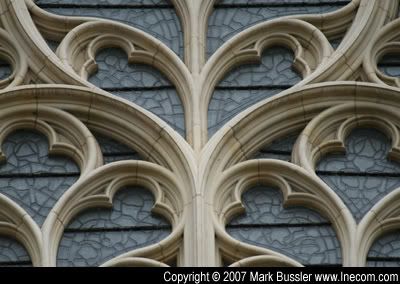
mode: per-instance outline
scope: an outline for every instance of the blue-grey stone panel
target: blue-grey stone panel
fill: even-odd
[[[323,1],[317,2],[313,0],[311,4],[307,1],[296,1],[297,5],[291,1],[265,1],[237,1],[230,0],[228,1],[223,1],[215,6],[215,11],[210,15],[207,37],[208,41],[207,48],[207,52],[208,56],[212,55],[222,44],[238,33],[258,23],[283,16],[301,14],[317,14],[331,12],[340,8],[347,4],[349,1]],[[236,4],[240,7],[235,7]]]
[[[100,265],[106,261],[123,253],[159,242],[170,234],[171,228],[167,221],[161,217],[152,215],[151,210],[154,203],[154,198],[149,191],[139,187],[127,187],[119,191],[114,198],[114,205],[112,210],[100,208],[88,210],[77,216],[67,227],[65,231],[59,247],[57,263],[58,266],[96,266]]]
[[[383,236],[376,240],[369,250],[368,257],[387,257],[400,258],[400,233],[398,230],[397,232],[393,232]]]
[[[400,177],[390,177],[362,176],[353,175],[345,176],[340,174],[334,175],[329,175],[318,173],[319,177],[338,194],[352,213],[356,221],[360,221],[367,212],[378,202],[389,193],[400,186]]]
[[[220,129],[224,125],[231,119],[242,111],[258,102],[270,97],[284,90],[283,89],[277,88],[272,90],[215,90],[212,98],[209,105],[208,114],[208,136],[210,137]]]
[[[234,69],[225,76],[224,79],[219,82],[218,86],[223,87],[238,87],[249,86],[253,87],[258,86],[289,86],[294,85],[300,81],[301,77],[293,68],[294,55],[292,51],[283,47],[273,47],[265,49],[261,57],[261,62],[258,64],[248,64],[242,65]]]
[[[265,228],[228,228],[227,232],[235,238],[253,245],[264,247],[286,255],[300,262],[305,265],[319,265],[323,264],[340,265],[341,261],[340,245],[337,239],[334,231],[330,226],[300,227],[289,227]]]
[[[391,148],[391,142],[385,135],[377,130],[373,129],[360,128],[353,131],[347,138],[345,144],[346,150],[346,154],[329,154],[322,158],[317,166],[317,173],[342,199],[348,207],[357,221],[360,221],[363,216],[380,200],[390,192],[400,186],[400,164],[396,162],[388,160],[387,155]]]
[[[217,131],[227,122],[236,115],[247,108],[262,100],[277,94],[294,85],[301,80],[300,75],[295,72],[292,67],[294,58],[292,52],[286,48],[278,47],[273,47],[265,50],[262,55],[260,64],[249,64],[240,66],[234,69],[225,76],[218,85],[209,103],[208,116],[208,133],[210,137]]]
[[[46,137],[40,133],[29,130],[18,130],[7,137],[2,146],[3,153],[6,157],[6,162],[0,165],[0,176],[6,174],[20,174],[65,173],[79,173],[79,168],[73,160],[64,156],[49,156],[49,145]]]
[[[149,87],[172,86],[172,85],[162,73],[153,67],[144,64],[130,63],[128,61],[127,54],[122,49],[116,48],[108,48],[100,51],[96,56],[96,61],[98,65],[98,71],[89,78],[90,82],[99,87],[105,89],[110,88]]]
[[[355,129],[347,138],[345,142],[346,154],[330,154],[325,156],[319,163],[316,170],[323,171],[338,171],[364,173],[400,173],[400,163],[388,160],[388,153],[391,148],[391,142],[384,134],[377,130],[373,129],[359,128],[361,129]]]
[[[383,236],[374,242],[369,251],[367,258],[367,266],[378,267],[400,267],[400,232],[396,231]]]
[[[111,92],[115,95],[135,103],[158,116],[167,122],[178,132],[185,137],[185,122],[183,105],[173,85],[156,69],[150,66],[141,64],[129,64],[125,53],[121,49],[111,48],[99,52],[96,58],[99,71],[90,77],[89,81],[99,87]]]
[[[341,265],[341,254],[340,245],[335,233],[329,221],[314,211],[303,207],[295,207],[283,208],[283,198],[282,193],[277,189],[263,186],[259,186],[246,191],[243,195],[243,202],[246,209],[246,213],[233,219],[226,227],[227,232],[235,238],[241,241],[258,246],[264,247],[284,254],[300,262],[305,265],[318,265],[322,264]]]
[[[96,140],[99,144],[101,150],[103,154],[126,153],[129,152],[137,152],[132,149],[126,145],[114,139],[104,135],[96,133],[93,133],[96,139]]]
[[[167,226],[168,222],[164,219],[151,213],[151,210],[154,204],[154,198],[148,190],[138,187],[128,187],[117,192],[113,202],[113,209],[101,208],[91,209],[83,212],[70,223],[67,227],[68,229],[109,228],[120,228],[136,226]]]
[[[24,247],[17,241],[8,237],[0,236],[0,267],[18,266],[31,266],[31,262],[30,257],[28,253]]]
[[[89,267],[98,266],[107,261],[125,252],[150,245],[158,242],[169,235],[170,231],[165,229],[156,231],[150,230],[143,230],[131,232],[122,231],[120,232],[116,231],[97,233],[65,233],[59,248],[57,266],[78,267]]]
[[[400,267],[400,260],[392,261],[380,261],[382,260],[376,261],[369,260],[366,262],[366,266],[369,267]]]
[[[70,16],[79,16],[103,18],[120,22],[142,30],[157,38],[172,49],[173,51],[181,57],[183,57],[183,33],[180,21],[172,5],[163,5],[162,7],[154,6],[154,8],[151,7],[152,3],[143,3],[146,2],[154,2],[148,0],[138,4],[151,5],[146,8],[140,7],[135,7],[134,3],[126,3],[127,0],[123,0],[124,3],[112,3],[118,1],[102,1],[102,3],[96,3],[92,1],[83,3],[80,1],[55,1],[52,3],[46,3],[43,1],[38,2],[38,5],[47,11],[56,14]]]
[[[40,225],[42,225],[50,211],[61,196],[67,190],[74,184],[79,177],[79,172],[77,175],[65,177],[61,176],[53,177],[49,176],[45,177],[12,177],[8,178],[0,176],[0,193],[6,195],[17,203]]]
[[[133,102],[151,112],[155,114],[165,121],[175,130],[184,137],[186,132],[184,112],[183,107],[177,93],[174,89],[165,89],[163,90],[154,90],[122,91],[114,91],[113,94],[117,96],[125,99],[129,101]]]
[[[133,154],[127,155],[122,155],[118,154],[120,155],[104,156],[103,158],[104,164],[107,164],[119,161],[134,160],[142,160],[142,158],[138,155]]]
[[[6,161],[0,165],[0,193],[4,194],[23,207],[38,224],[42,225],[44,221],[51,209],[57,201],[68,188],[72,186],[79,177],[80,173],[79,167],[72,159],[62,156],[49,156],[48,151],[49,147],[47,139],[44,135],[38,133],[30,130],[20,130],[13,133],[7,137],[2,146],[3,153],[6,157]]]
[[[246,208],[246,213],[243,215],[236,218],[229,223],[229,225],[250,224],[288,224],[288,226],[292,224],[314,224],[327,223],[327,220],[314,211],[303,207],[295,207],[283,208],[283,197],[281,191],[277,189],[263,186],[259,186],[250,189],[243,194],[242,200]]]

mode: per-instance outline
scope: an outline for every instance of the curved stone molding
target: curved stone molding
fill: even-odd
[[[374,38],[372,43],[369,47],[365,54],[363,63],[364,71],[366,75],[366,79],[376,83],[385,84],[393,86],[400,87],[400,82],[398,77],[393,77],[386,74],[381,71],[377,66],[379,61],[387,54],[398,54],[400,51],[398,40],[400,35],[399,31],[400,23],[400,19],[396,19],[388,24],[383,28],[379,32]]]
[[[211,57],[202,70],[202,80],[208,83],[206,88],[202,90],[201,105],[207,105],[207,109],[202,111],[202,114],[207,113],[208,105],[214,88],[218,81],[222,80],[222,76],[234,67],[247,62],[255,62],[259,61],[262,53],[266,48],[279,45],[290,49],[295,53],[294,66],[304,77],[308,76],[330,56],[333,50],[325,36],[318,29],[307,23],[300,20],[274,20],[264,23],[259,24],[242,32],[227,42]],[[307,53],[308,60],[304,59]],[[203,119],[204,123],[208,119]]]
[[[338,128],[343,137],[360,122],[364,121],[366,125],[376,127],[392,137],[392,143],[398,143],[397,129],[393,127],[398,119],[397,111],[400,106],[396,99],[400,96],[396,89],[372,84],[343,82],[339,86],[334,83],[328,83],[312,85],[293,91],[288,90],[275,97],[259,103],[244,112],[221,129],[209,142],[203,152],[200,174],[209,178],[201,185],[206,193],[207,204],[217,204],[217,208],[223,208],[218,204],[227,200],[226,196],[220,194],[223,190],[221,173],[233,171],[250,158],[256,149],[309,124],[299,139],[292,154],[292,159],[299,161],[298,157],[304,157],[300,165],[306,170],[303,177],[296,179],[302,181],[309,178],[325,189],[332,198],[329,206],[338,206],[344,221],[340,230],[335,226],[342,248],[343,266],[361,265],[365,259],[368,249],[363,257],[359,254],[358,237],[370,235],[363,233],[362,225],[374,215],[375,208],[379,208],[397,189],[377,203],[357,226],[352,216],[338,196],[315,175],[311,154],[319,151],[307,151],[308,147],[315,147],[319,149],[316,144],[306,144],[305,139],[322,139],[325,134],[328,140],[333,138],[326,133],[336,133]],[[223,252],[236,251],[251,251],[241,257],[263,254],[271,254],[271,252],[259,252],[260,248],[251,250],[247,245],[233,240],[226,236]],[[216,220],[215,230],[219,236],[226,234],[222,225],[223,220]],[[225,182],[227,188],[232,188],[239,173],[244,175],[244,171],[237,171],[232,180],[228,178]],[[337,113],[339,119],[318,119],[329,113]],[[265,173],[266,177],[274,171],[281,175],[285,170],[274,167]],[[310,136],[310,130],[314,125],[322,131]],[[341,127],[340,119],[344,121],[355,114],[358,120],[349,120]],[[397,151],[396,147],[391,150],[391,157],[397,158]],[[257,167],[252,173],[259,179],[263,175],[256,175]],[[333,145],[330,149],[338,150],[337,146]],[[329,219],[334,223],[334,213]],[[314,192],[321,195],[321,188]],[[375,96],[379,92],[379,101]],[[222,211],[215,209],[218,215]],[[335,127],[328,126],[337,123]],[[314,208],[309,203],[307,207]],[[320,212],[326,218],[326,213]],[[327,201],[326,196],[321,199]],[[292,173],[287,177],[296,175]],[[288,169],[293,166],[288,164]],[[241,195],[236,194],[237,198]]]
[[[378,32],[385,24],[387,18],[393,17],[393,12],[398,10],[396,1],[376,1],[361,0],[350,3],[355,6],[358,4],[358,10],[356,15],[353,20],[353,24],[349,28],[343,41],[338,48],[326,62],[322,68],[321,66],[320,72],[316,72],[302,83],[304,84],[340,80],[356,80],[359,75],[358,71],[363,61],[364,50],[371,44],[375,35],[374,31]]]
[[[65,112],[55,108],[43,106],[38,106],[33,102],[30,104],[28,103],[22,106],[3,109],[0,116],[2,123],[0,130],[0,144],[2,144],[5,138],[12,132],[19,129],[36,129],[47,137],[49,142],[49,154],[59,154],[69,156],[77,162],[81,169],[81,174],[85,175],[89,172],[102,164],[101,156],[99,156],[100,150],[95,139],[84,125],[77,119],[71,115]],[[0,151],[0,159],[6,158]]]
[[[40,266],[42,262],[43,252],[41,242],[42,244],[42,237],[40,229],[34,220],[18,205],[10,199],[0,193],[0,203],[1,207],[0,218],[0,233],[3,235],[8,236],[17,240],[22,244],[29,254],[33,265],[36,266]]]
[[[14,112],[17,106],[21,107],[21,112],[26,109],[26,104],[30,104],[35,111],[37,105],[43,105],[43,117],[49,107],[53,106],[54,111],[65,113],[73,113],[67,119],[74,117],[74,125],[79,122],[79,128],[85,125],[93,131],[106,134],[111,134],[115,138],[138,151],[144,159],[161,165],[174,171],[186,181],[189,173],[194,170],[194,163],[190,158],[193,154],[192,150],[183,138],[164,122],[156,116],[129,102],[103,92],[81,87],[62,85],[42,85],[38,86],[26,86],[2,92],[0,100],[5,110],[2,115]],[[93,135],[89,132],[87,136],[95,142]],[[61,115],[60,123],[66,124]],[[62,111],[55,108],[62,108]]]
[[[239,241],[235,240],[225,232],[224,226],[233,216],[243,212],[244,208],[241,200],[241,196],[244,191],[257,184],[262,184],[274,186],[278,188],[282,191],[284,198],[283,206],[302,206],[316,210],[323,216],[330,220],[342,244],[342,252],[344,264],[348,261],[349,256],[345,249],[351,233],[350,227],[354,226],[354,222],[350,217],[349,212],[341,200],[321,181],[317,178],[313,178],[307,174],[304,170],[292,164],[286,162],[273,160],[253,160],[238,164],[223,173],[218,184],[214,185],[217,190],[214,194],[216,201],[210,204],[214,209],[215,218],[214,216],[215,227],[218,243],[221,248],[223,256],[231,258],[236,255],[236,259],[244,258],[256,255],[270,255],[280,257],[282,262],[287,262],[289,258],[271,250],[246,244]],[[291,264],[297,261],[291,260]]]
[[[390,137],[392,141],[392,148],[389,153],[390,158],[399,159],[400,146],[399,131],[397,127],[399,117],[395,110],[388,110],[388,108],[375,103],[359,102],[356,107],[353,103],[348,103],[331,108],[314,118],[307,126],[301,134],[295,148],[294,162],[311,172],[315,171],[315,166],[318,160],[327,153],[332,152],[345,152],[344,141],[348,134],[356,127],[372,127],[380,129]]]
[[[310,122],[306,128],[302,133],[294,150],[294,161],[313,174],[316,162],[324,155],[329,152],[344,152],[344,140],[351,130],[357,127],[373,127],[380,130],[392,139],[392,147],[388,154],[389,158],[399,160],[399,130],[397,126],[399,122],[398,110],[394,109],[390,109],[386,106],[379,104],[367,102],[358,102],[357,104],[351,103],[336,106],[323,112]],[[396,201],[399,189],[392,189],[393,191],[375,204],[361,220],[356,228],[357,234],[355,245],[358,253],[355,265],[364,265],[369,248],[374,240],[384,233],[399,227],[398,214],[399,209]]]
[[[137,257],[130,257],[130,258],[114,260],[107,263],[102,266],[103,267],[170,267],[164,263],[149,259]]]
[[[298,18],[308,22],[312,24],[322,31],[328,39],[329,38],[342,34],[351,26],[354,16],[355,16],[360,5],[361,0],[352,0],[345,6],[337,10],[319,15],[303,15],[299,17],[297,16],[291,16],[294,18]]]
[[[66,66],[70,66],[71,70],[76,70],[83,79],[87,79],[88,75],[92,73],[96,70],[95,55],[100,50],[109,47],[118,47],[122,49],[127,53],[129,62],[137,62],[152,65],[161,70],[177,87],[181,94],[187,94],[189,91],[190,76],[185,66],[175,54],[161,42],[151,37],[145,33],[137,29],[125,26],[121,24],[105,20],[85,23],[70,31],[63,40],[57,51],[58,55]],[[188,104],[188,98],[182,96],[182,100],[185,106]]]
[[[260,255],[262,256],[255,256],[246,258],[236,262],[230,265],[229,267],[297,267],[298,263],[285,260],[282,259],[278,257]]]
[[[214,12],[209,19],[207,52],[209,55],[215,51],[222,42],[227,40],[235,34],[255,24],[278,18],[283,18],[306,19],[318,28],[331,36],[335,33],[341,33],[351,22],[353,13],[354,13],[359,1],[323,1],[311,2],[292,1],[288,2],[268,1],[267,0],[254,2],[244,1],[215,1],[215,7]]]
[[[0,89],[9,88],[17,86],[28,82],[25,82],[28,69],[28,64],[25,55],[14,41],[14,40],[5,30],[0,30],[0,41],[1,45],[0,52],[0,59],[5,62],[9,64],[12,71],[10,75],[5,77],[0,80]]]
[[[85,85],[93,87],[93,85],[87,82],[88,77],[97,70],[97,65],[95,59],[97,53],[103,49],[113,47],[121,48],[127,55],[129,62],[145,63],[153,66],[163,72],[176,87],[184,108],[187,134],[188,141],[192,141],[192,126],[190,114],[192,113],[192,99],[190,95],[192,78],[187,68],[178,56],[160,41],[140,30],[126,25],[109,20],[90,18],[83,18],[52,16],[48,13],[38,8],[35,4],[31,3],[29,8],[35,12],[39,18],[44,17],[49,17],[48,21],[57,21],[62,23],[71,18],[76,25],[68,25],[72,28],[65,34],[63,34],[63,39],[56,52],[64,66],[65,72],[71,74],[78,73]]]
[[[184,219],[183,212],[184,201],[180,198],[185,194],[179,188],[179,183],[171,172],[159,166],[147,162],[137,161],[123,161],[117,162],[104,166],[93,172],[85,179],[81,182],[78,182],[65,193],[52,210],[42,229],[45,237],[45,243],[52,244],[47,247],[48,259],[46,265],[55,265],[55,261],[59,244],[64,228],[64,224],[68,224],[78,213],[89,208],[104,207],[112,207],[112,203],[113,197],[117,191],[127,185],[139,185],[151,191],[155,197],[155,204],[152,211],[166,217],[173,227],[173,232],[165,239],[155,245],[151,245],[145,248],[135,250],[134,253],[126,253],[117,258],[123,258],[135,256],[147,257],[160,260],[169,259],[175,255],[180,244]]]
[[[360,266],[365,266],[368,252],[373,243],[383,235],[398,231],[400,227],[400,209],[398,203],[400,192],[400,188],[398,188],[386,196],[369,211],[360,223],[357,229],[357,243],[358,258],[355,265]]]
[[[28,8],[35,4],[30,0],[24,1],[19,1],[5,0],[0,3],[0,9],[2,13],[2,22],[5,30],[11,32],[14,39],[18,44],[20,50],[25,54],[28,65],[32,73],[27,83],[65,83],[77,85],[85,85],[85,83],[76,73],[69,72],[63,65],[59,59],[48,46],[40,33],[36,27],[30,15]],[[53,26],[51,23],[49,26]]]
[[[186,164],[192,152],[185,150],[184,140],[164,123],[162,127],[146,116],[126,108],[126,104],[112,96],[93,93],[90,89],[66,86],[55,88],[51,86],[37,88],[24,87],[2,92],[1,100],[3,105],[1,140],[16,128],[35,128],[49,138],[51,152],[72,155],[81,167],[81,177],[58,201],[51,211],[41,230],[34,223],[26,213],[19,213],[29,221],[30,230],[36,231],[38,244],[34,246],[26,241],[21,240],[31,254],[34,265],[55,266],[58,246],[64,227],[74,216],[86,208],[111,206],[113,194],[127,184],[141,185],[150,190],[156,198],[156,204],[153,210],[168,219],[173,225],[173,233],[161,242],[117,257],[121,260],[137,256],[168,261],[175,259],[182,242],[182,234],[185,217],[185,207],[190,205],[191,174],[185,177],[185,171],[191,167]],[[160,163],[164,166],[142,161],[126,161],[116,162],[102,166],[101,152],[95,138],[84,124],[95,130],[106,131],[125,143],[134,147],[140,145],[137,149],[149,160]],[[163,151],[168,148],[174,148],[177,153],[173,156]],[[30,247],[36,247],[39,251],[35,257]],[[125,118],[117,118],[114,111],[119,108],[119,114]],[[68,93],[68,98],[63,98],[58,95]],[[187,155],[182,161],[185,165],[176,162]],[[58,133],[62,133],[62,141],[59,137]],[[19,207],[9,200],[15,208]],[[56,108],[62,108],[68,112],[62,111]],[[146,123],[153,125],[146,128]],[[79,141],[84,144],[74,145]],[[165,168],[172,168],[175,173]],[[106,114],[112,112],[111,118]]]
[[[25,0],[25,4],[26,4],[32,16],[32,19],[35,23],[37,27],[44,36],[52,40],[57,41],[61,41],[66,34],[71,30],[77,26],[92,19],[88,17],[72,17],[57,15],[46,11],[40,8],[36,5],[34,0]]]

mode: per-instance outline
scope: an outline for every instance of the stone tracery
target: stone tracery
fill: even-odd
[[[385,149],[373,147],[370,158],[394,164],[400,159],[399,109],[397,68],[389,55],[398,52],[397,0],[373,1],[362,0],[338,1],[332,10],[321,0],[305,13],[286,7],[289,12],[265,15],[264,7],[246,7],[247,2],[181,0],[165,1],[120,1],[118,9],[126,8],[123,24],[115,21],[118,14],[110,1],[98,1],[107,10],[99,11],[75,1],[6,1],[0,3],[2,25],[0,59],[7,64],[0,64],[1,110],[0,141],[4,144],[8,135],[19,129],[37,130],[47,137],[49,154],[62,154],[73,159],[79,167],[73,170],[76,177],[54,201],[36,225],[36,217],[23,217],[30,210],[13,195],[0,194],[0,246],[8,248],[9,253],[0,254],[0,262],[39,266],[56,265],[58,252],[66,248],[65,236],[71,228],[66,225],[89,208],[110,208],[119,202],[120,189],[129,186],[144,188],[154,197],[153,212],[163,216],[169,231],[152,242],[126,246],[114,253],[103,253],[104,258],[93,257],[85,265],[221,265],[222,261],[234,265],[287,265],[318,264],[318,260],[299,257],[302,246],[292,252],[283,244],[278,248],[258,240],[248,244],[228,235],[245,235],[239,228],[224,228],[231,219],[244,211],[241,193],[261,183],[282,190],[284,206],[303,206],[321,214],[319,222],[329,224],[329,238],[336,234],[334,245],[328,246],[336,256],[327,257],[336,265],[386,265],[374,259],[386,253],[397,263],[397,254],[387,249],[397,242],[396,229],[400,228],[399,210],[394,202],[399,194],[397,171],[376,170],[368,180],[382,179],[391,184],[369,201],[369,194],[363,195],[371,204],[359,214],[349,206],[360,192],[359,186],[348,189],[324,177],[331,168],[330,163],[317,164],[324,156],[340,151],[342,156],[332,158],[336,170],[351,182],[360,181],[360,175],[371,174],[369,170],[357,172],[358,179],[349,177],[343,164],[343,154],[355,155],[359,146],[357,141],[346,150],[346,144],[356,126],[363,126],[369,134],[374,129],[387,138]],[[228,102],[233,96],[215,96],[221,87],[240,89],[272,84],[245,64],[264,64],[265,56],[276,45],[292,50],[294,67],[303,76],[301,82],[289,67],[278,60],[261,73],[284,74],[285,87],[271,94],[259,89],[259,99],[252,95],[249,103],[215,121],[208,116],[216,98],[231,112]],[[103,74],[101,52],[109,48],[119,48],[128,56],[123,69],[131,62],[142,68],[140,79],[128,78],[126,84],[114,88],[136,88],[145,81],[143,74],[151,72],[140,64],[146,64],[162,72],[166,79],[159,77],[148,87],[176,87],[176,93],[168,90],[157,99],[153,89],[148,96],[125,100],[107,90],[107,75]],[[223,6],[263,16],[253,23],[233,25],[235,16]],[[219,23],[218,13],[232,14],[231,23]],[[330,42],[343,36],[341,43],[334,50]],[[141,9],[147,10],[141,17],[129,18]],[[217,34],[224,25],[233,31]],[[88,79],[99,66],[98,77]],[[2,158],[11,158],[4,149]],[[231,71],[231,77],[218,84]],[[287,2],[273,1],[284,7]],[[59,8],[60,3],[69,7]]]

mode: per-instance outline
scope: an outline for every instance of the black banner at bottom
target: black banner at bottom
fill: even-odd
[[[201,284],[212,283],[328,283],[399,283],[400,279],[400,269],[392,268],[326,268],[322,267],[316,268],[226,268],[192,268],[187,267],[183,268],[0,268],[0,275],[16,281],[22,277],[31,281],[37,279],[43,282],[43,280],[53,280],[75,281],[81,277],[85,279],[90,279],[90,283],[97,281],[115,282],[123,279],[124,282],[135,283]],[[57,274],[56,278],[52,278],[53,274]],[[84,278],[87,276],[91,278]]]

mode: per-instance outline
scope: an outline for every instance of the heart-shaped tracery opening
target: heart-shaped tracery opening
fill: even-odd
[[[388,153],[391,148],[391,141],[381,132],[372,128],[359,128],[352,131],[346,139],[345,143],[346,153],[331,153],[322,158],[316,168],[316,172],[320,178],[326,182],[342,199],[352,213],[356,221],[360,221],[365,214],[380,200],[390,192],[400,186],[400,163],[395,162],[388,159]]]
[[[159,242],[170,234],[171,230],[170,224],[162,217],[152,215],[151,210],[154,204],[154,199],[151,193],[146,189],[139,187],[126,187],[117,192],[114,198],[113,205],[113,209],[98,208],[96,209],[90,209],[77,216],[66,228],[60,244],[57,261],[57,266],[97,266],[123,253]]]
[[[74,184],[80,176],[80,170],[76,163],[70,158],[63,156],[49,156],[49,144],[47,139],[43,134],[30,130],[17,130],[9,135],[5,140],[2,146],[2,150],[6,159],[0,166],[0,193],[4,194],[16,202],[41,226],[49,213],[53,206],[66,190]]]
[[[283,208],[283,194],[277,189],[264,186],[258,186],[247,191],[243,194],[242,199],[246,210],[245,214],[233,219],[226,227],[227,232],[236,239],[254,245],[259,246],[273,250],[288,256],[307,266],[326,265],[341,265],[341,254],[340,245],[335,233],[330,222],[314,211],[303,207],[297,207]]]

